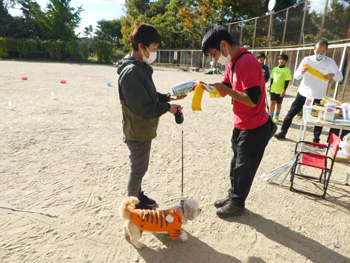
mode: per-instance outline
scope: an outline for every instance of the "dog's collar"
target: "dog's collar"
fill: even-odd
[[[182,210],[183,214],[185,212],[184,205],[185,201],[183,198],[180,203]]]

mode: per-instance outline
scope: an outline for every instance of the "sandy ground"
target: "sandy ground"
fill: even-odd
[[[247,210],[242,216],[226,220],[219,219],[212,204],[218,198],[224,197],[229,186],[229,165],[232,152],[230,145],[233,117],[229,98],[211,99],[206,95],[203,99],[202,112],[192,112],[191,107],[192,94],[181,102],[184,107],[184,195],[198,201],[204,212],[199,217],[184,227],[190,237],[186,243],[179,240],[171,241],[167,235],[154,235],[146,232],[142,238],[147,247],[138,251],[123,237],[122,230],[123,221],[119,218],[118,209],[121,200],[126,194],[126,183],[129,167],[127,146],[122,142],[121,110],[117,89],[117,73],[113,66],[0,61],[0,135],[0,206],[60,214],[57,218],[36,214],[0,209],[0,262],[213,262],[222,263],[231,262],[350,262],[350,186],[331,183],[326,200],[311,197],[291,192],[288,180],[281,186],[266,183],[260,175],[292,158],[295,142],[298,137],[300,120],[296,119],[285,141],[270,140],[246,204]],[[181,196],[181,125],[176,125],[173,114],[165,114],[161,120],[158,131],[158,137],[153,141],[150,166],[143,184],[146,194],[156,199],[162,208],[168,208],[177,204]],[[220,81],[222,76],[185,72],[169,69],[155,68],[154,80],[159,91],[167,93],[173,84],[198,78],[207,82]],[[334,178],[342,179],[350,167],[337,162],[334,172]],[[282,120],[295,96],[295,90],[290,89],[282,110]],[[12,103],[13,110],[8,109],[9,99]],[[325,141],[327,134],[323,133],[321,140]],[[21,77],[28,77],[28,81],[22,81]],[[68,84],[61,84],[60,80],[66,80]],[[308,140],[312,133],[308,132]]]

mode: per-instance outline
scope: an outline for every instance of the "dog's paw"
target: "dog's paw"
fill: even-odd
[[[137,249],[141,249],[145,247],[145,244],[141,242],[137,242],[139,243],[134,244]]]
[[[182,233],[180,237],[182,241],[187,241],[188,240],[188,236],[187,236],[186,232],[182,231]]]

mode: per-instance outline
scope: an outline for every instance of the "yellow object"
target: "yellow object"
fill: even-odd
[[[328,79],[326,79],[322,73],[315,69],[310,66],[311,65],[305,64],[304,67],[308,68],[308,72],[318,78],[322,79],[324,81],[328,81]]]
[[[201,84],[197,84],[195,88],[193,97],[192,102],[192,110],[195,111],[201,111],[201,102],[204,91],[204,90],[201,86],[203,85]]]
[[[210,85],[200,83],[199,85],[202,85],[209,93],[210,98],[219,98],[221,97],[220,94],[216,88],[212,86],[208,86]]]
[[[198,83],[195,88],[193,97],[192,102],[192,110],[195,111],[201,111],[201,102],[204,91],[204,90],[208,91],[210,98],[219,98],[221,97],[220,94],[216,88],[203,83]]]

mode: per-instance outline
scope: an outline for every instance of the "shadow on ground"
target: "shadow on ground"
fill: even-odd
[[[288,228],[272,220],[264,218],[262,216],[247,210],[246,213],[239,217],[237,217],[226,219],[226,221],[230,222],[234,222],[244,224],[254,228],[266,237],[275,242],[279,243],[279,244],[292,250],[308,259],[312,262],[330,262],[345,263],[350,262],[350,258],[344,256],[328,248],[316,241],[299,233]]]

